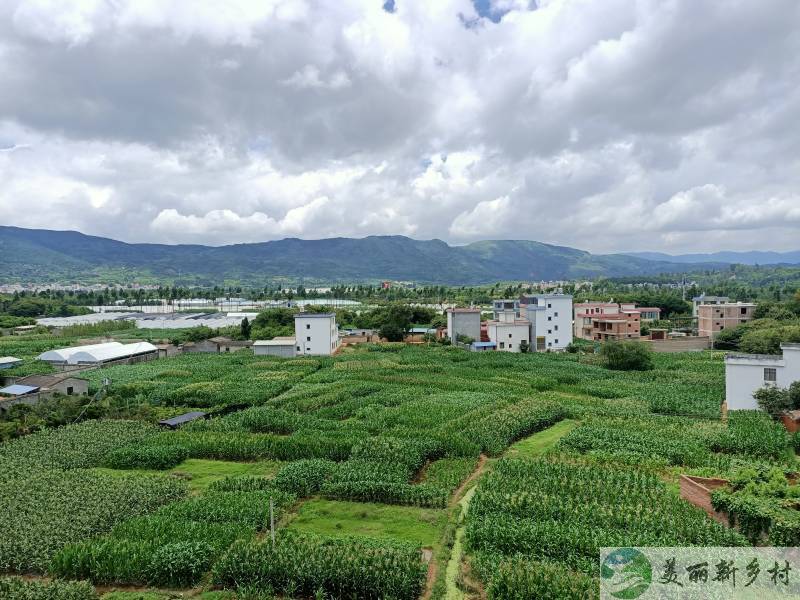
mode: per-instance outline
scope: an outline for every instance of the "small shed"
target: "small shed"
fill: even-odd
[[[205,412],[193,411],[180,415],[159,421],[159,425],[171,429],[176,429],[185,424],[200,419],[204,419],[208,416]]]
[[[65,395],[83,395],[88,393],[88,380],[62,373],[63,374],[43,375],[33,375],[18,379],[15,383],[40,388],[43,391],[57,392]]]
[[[294,337],[285,336],[281,337],[276,337],[271,340],[258,340],[253,343],[254,354],[264,356],[275,356],[285,358],[291,358],[295,356],[296,352],[296,341]]]
[[[0,357],[0,369],[10,369],[22,365],[23,361],[20,359],[13,357],[8,356],[4,357]]]
[[[471,344],[470,350],[474,352],[491,351],[496,350],[496,342],[490,341],[476,341]]]
[[[39,391],[40,388],[36,386],[17,384],[13,384],[0,389],[0,395],[5,396],[17,397],[35,393]]]
[[[249,340],[234,340],[228,337],[222,336],[218,336],[209,339],[209,341],[215,343],[217,346],[217,352],[222,353],[234,352],[249,348],[253,345],[253,342]]]

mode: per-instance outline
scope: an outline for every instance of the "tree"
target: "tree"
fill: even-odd
[[[240,330],[241,335],[244,340],[249,340],[251,332],[251,325],[248,318],[245,316],[241,323]]]
[[[757,402],[760,408],[769,414],[775,416],[785,412],[791,408],[789,394],[788,390],[774,386],[765,386],[753,392],[753,397]]]
[[[379,332],[379,336],[390,342],[402,342],[405,335],[405,330],[394,322],[387,322],[380,327]]]
[[[634,370],[642,371],[649,370],[653,368],[652,352],[644,343],[640,342],[626,341],[623,342],[611,341],[605,343],[601,349],[601,355],[604,359],[606,368],[613,370],[621,370],[625,371]]]

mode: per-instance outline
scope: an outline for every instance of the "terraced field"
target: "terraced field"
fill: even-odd
[[[91,421],[34,434],[0,446],[0,569],[9,574],[36,574],[89,582],[102,588],[127,587],[182,590],[185,595],[310,598],[519,598],[539,596],[581,598],[596,594],[596,548],[613,544],[748,544],[742,535],[723,527],[679,499],[671,483],[679,471],[725,474],[744,465],[790,465],[789,438],[766,419],[750,415],[719,422],[719,406],[724,394],[722,357],[706,353],[655,356],[657,369],[642,373],[616,373],[567,354],[468,353],[458,349],[387,344],[350,350],[332,358],[282,360],[246,354],[190,355],[88,373],[95,388],[104,376],[112,379],[110,395],[180,412],[196,408],[219,415],[169,432],[142,421]],[[71,587],[69,599],[93,597],[89,587]]]

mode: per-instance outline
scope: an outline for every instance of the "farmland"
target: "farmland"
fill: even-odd
[[[746,414],[718,420],[724,388],[722,356],[705,353],[655,356],[656,369],[644,372],[610,372],[585,355],[472,353],[453,348],[384,344],[347,350],[335,357],[286,359],[256,357],[249,353],[190,355],[87,372],[92,390],[110,377],[109,401],[145,404],[162,414],[201,409],[217,416],[170,431],[159,430],[145,419],[86,421],[25,436],[0,445],[0,569],[10,575],[41,575],[107,587],[132,586],[185,591],[192,596],[223,589],[244,598],[255,592],[289,597],[370,598],[465,597],[511,598],[534,597],[549,589],[552,597],[581,598],[596,594],[598,548],[607,545],[747,545],[748,537],[713,521],[678,497],[673,483],[680,472],[715,475],[789,468],[794,460],[787,434],[763,416]],[[68,588],[76,599],[85,587]],[[270,504],[276,529],[272,543]]]

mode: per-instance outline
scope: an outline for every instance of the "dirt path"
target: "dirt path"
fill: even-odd
[[[455,491],[451,497],[449,504],[450,507],[455,506],[463,496],[465,492],[475,480],[481,476],[485,470],[487,459],[487,455],[481,454],[475,469],[462,483]]]
[[[427,600],[431,597],[433,586],[438,575],[438,565],[436,560],[434,559],[432,550],[426,548],[422,550],[424,560],[426,560],[428,564],[428,568],[425,587],[425,590],[422,596],[422,600]]]

